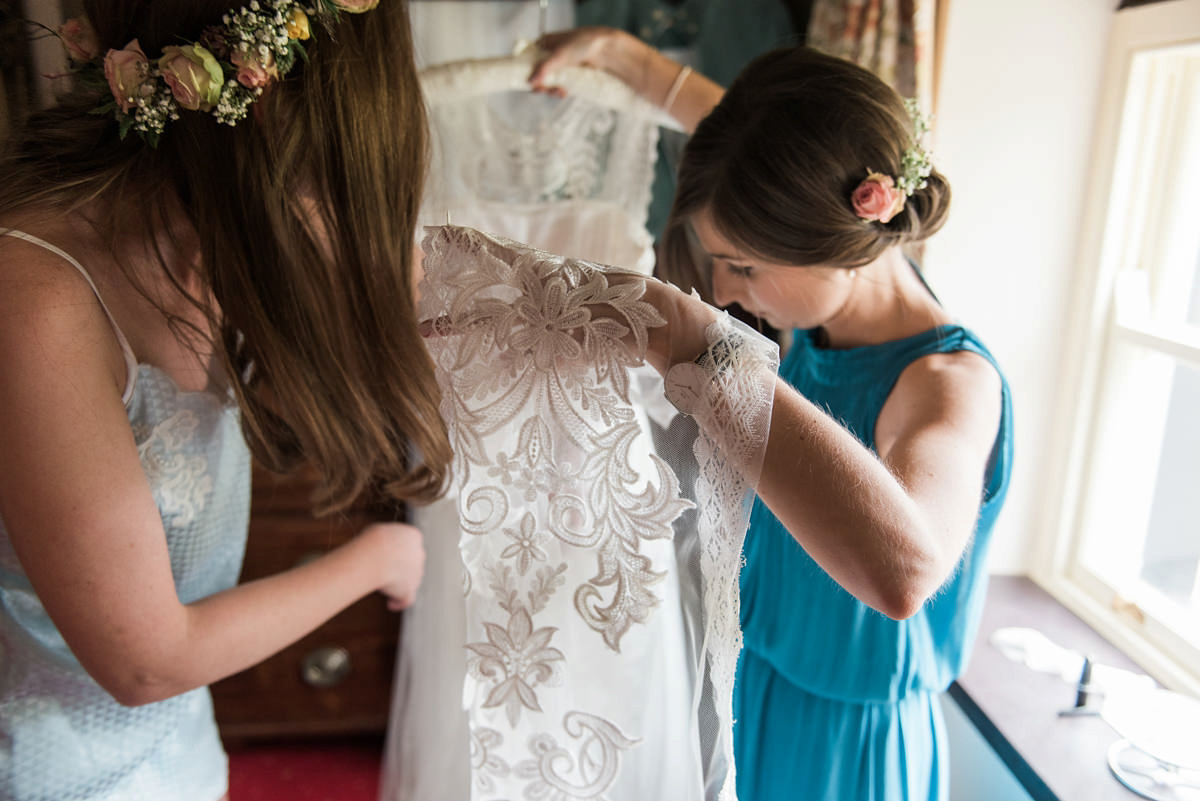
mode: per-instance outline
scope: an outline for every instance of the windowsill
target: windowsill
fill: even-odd
[[[951,687],[949,693],[1035,801],[1130,801],[1139,797],[1120,784],[1107,767],[1108,747],[1121,738],[1099,716],[1060,716],[1059,712],[1074,705],[1075,689],[1057,676],[1038,672],[1008,658],[989,642],[992,634],[998,628],[1017,626],[1037,629],[1058,645],[1092,656],[1095,662],[1142,673],[1137,665],[1027,577],[992,576],[974,653],[966,673]]]

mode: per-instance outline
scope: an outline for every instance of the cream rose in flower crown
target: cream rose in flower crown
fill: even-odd
[[[305,53],[301,43],[310,39],[315,19],[327,30],[335,24],[340,13],[363,13],[374,9],[380,0],[312,0],[305,5],[295,0],[251,0],[247,5],[223,15],[219,24],[208,27],[199,41],[167,46],[158,58],[148,58],[135,38],[121,49],[109,49],[99,61],[100,46],[90,22],[81,18],[68,20],[57,31],[81,79],[106,88],[112,97],[95,111],[116,118],[122,139],[131,129],[150,145],[155,146],[168,121],[178,119],[181,110],[211,113],[220,123],[232,126],[247,116],[249,106],[270,85],[284,76]]]
[[[200,45],[166,46],[158,63],[159,73],[167,84],[180,107],[190,110],[210,111],[219,100],[224,82],[223,70],[213,55]]]

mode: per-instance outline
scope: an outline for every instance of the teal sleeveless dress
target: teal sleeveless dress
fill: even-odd
[[[734,694],[735,737],[738,798],[748,801],[945,801],[948,769],[944,728],[938,697],[964,669],[981,616],[987,581],[985,561],[992,529],[1006,494],[1012,459],[1011,399],[1001,372],[1003,399],[1001,422],[981,488],[981,506],[977,527],[954,573],[916,616],[897,622],[865,606],[834,582],[805,552],[761,501],[755,503],[744,548],[745,564],[741,574],[741,622],[745,638]],[[993,357],[973,333],[955,324],[879,345],[836,350],[817,347],[813,332],[797,331],[779,374],[873,449],[876,419],[899,374],[916,359],[931,354],[966,350],[980,354],[1000,370]]]

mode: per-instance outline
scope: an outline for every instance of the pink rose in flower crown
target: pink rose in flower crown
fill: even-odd
[[[895,187],[894,179],[890,176],[874,172],[868,171],[868,175],[852,193],[852,206],[857,216],[868,221],[875,220],[886,224],[904,208],[906,198],[903,192]]]
[[[252,89],[263,88],[278,77],[278,72],[273,54],[269,52],[264,60],[258,54],[240,50],[231,53],[230,60],[237,69],[236,80],[244,86]]]
[[[80,63],[87,63],[100,55],[100,43],[93,27],[86,18],[71,18],[64,22],[57,31],[71,59]]]
[[[374,9],[378,4],[380,0],[333,0],[335,6],[340,10],[352,13],[362,13]]]
[[[192,110],[210,111],[219,99],[224,80],[222,69],[212,54],[200,45],[166,46],[157,66],[181,108]]]
[[[128,112],[136,105],[138,98],[152,94],[154,88],[148,83],[149,75],[149,63],[138,42],[136,38],[120,50],[110,49],[104,57],[104,72],[111,91],[116,102],[123,112]]]

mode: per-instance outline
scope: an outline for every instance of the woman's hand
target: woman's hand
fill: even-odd
[[[377,590],[388,597],[388,608],[396,612],[411,606],[414,601],[423,576],[426,556],[421,532],[410,524],[382,522],[368,525],[359,536],[370,543],[376,555],[381,579]]]
[[[622,30],[599,26],[588,26],[544,35],[536,43],[543,52],[533,67],[528,80],[533,89],[557,96],[565,94],[562,88],[551,83],[553,72],[564,67],[580,66],[600,69],[613,75],[650,103],[662,108],[678,122],[683,130],[690,133],[721,99],[724,89],[712,81],[669,58],[640,39]]]
[[[548,83],[549,76],[557,70],[569,66],[580,66],[601,69],[622,77],[620,68],[623,57],[634,51],[639,43],[632,35],[618,29],[600,26],[589,26],[545,34],[536,42],[542,52],[531,72],[528,80],[534,90],[559,95],[563,94],[563,89]]]
[[[664,375],[669,368],[677,363],[693,361],[706,350],[709,344],[706,333],[708,326],[723,313],[698,298],[683,292],[673,285],[650,278],[645,280],[645,293],[642,299],[654,306],[666,321],[665,325],[649,329],[646,361]]]

